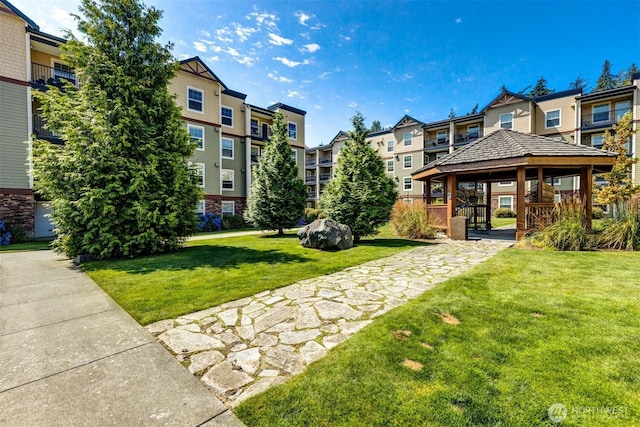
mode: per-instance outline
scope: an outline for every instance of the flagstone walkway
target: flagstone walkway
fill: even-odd
[[[460,274],[514,243],[500,240],[459,241],[444,240],[436,244],[418,247],[389,257],[369,262],[332,274],[301,281],[291,285],[172,319],[157,322],[146,327],[181,362],[196,375],[231,408],[248,398],[286,380],[290,376],[302,373],[307,365],[323,357],[328,350],[344,341],[381,315],[432,288],[438,283]]]

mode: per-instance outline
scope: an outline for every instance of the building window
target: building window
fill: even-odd
[[[191,88],[187,88],[188,92],[188,103],[187,108],[189,111],[193,111],[203,113],[203,91],[197,89]]]
[[[196,208],[195,212],[199,214],[205,214],[205,208],[206,206],[205,201],[203,198],[201,201],[200,199]]]
[[[403,180],[403,190],[406,191],[411,191],[413,187],[412,182],[413,184],[412,178],[410,177],[404,177]]]
[[[511,186],[513,185],[513,181],[502,181],[504,182],[500,182],[499,181],[498,186],[503,186],[501,187],[507,186]]]
[[[410,133],[404,133],[403,137],[403,141],[404,147],[408,147],[412,146],[412,134]]]
[[[254,163],[259,163],[259,161],[262,155],[263,149],[262,151],[261,147],[255,146],[251,146],[251,162]]]
[[[594,105],[593,110],[593,122],[599,122],[608,121],[609,119],[609,104],[602,104],[598,105]]]
[[[512,210],[513,210],[513,196],[500,196],[499,199],[499,208],[506,208]]]
[[[191,142],[196,144],[197,150],[204,151],[204,127],[188,124],[187,127]]]
[[[559,109],[555,110],[549,111],[545,113],[545,127],[547,128],[558,127],[560,126],[560,110]]]
[[[296,140],[297,138],[297,124],[292,122],[288,122],[288,135],[290,139]]]
[[[408,169],[412,168],[412,155],[406,155],[404,156],[403,157],[403,164],[404,169]]]
[[[294,162],[297,164],[297,150],[292,148],[291,151],[292,151],[291,155]]]
[[[468,136],[469,140],[473,140],[479,138],[479,125],[473,125],[468,127]]]
[[[513,113],[505,113],[507,114],[502,114],[499,116],[500,128],[503,129],[512,129],[513,127]]]
[[[76,84],[74,71],[71,67],[66,64],[57,61],[53,61],[53,76],[57,78],[62,78],[70,81],[75,84]]]
[[[554,177],[552,178],[548,178],[546,179],[546,183],[549,185],[557,186],[560,185],[560,178]]]
[[[251,119],[251,135],[256,136],[260,135],[259,134],[259,123],[257,119]]]
[[[596,135],[592,135],[591,139],[592,141],[592,147],[597,148],[602,148],[604,143],[604,136],[603,134],[600,134]]]
[[[234,170],[224,169],[223,168],[221,172],[222,184],[222,189],[225,190],[234,190]]]
[[[394,150],[394,141],[392,140],[388,141],[387,142],[387,152],[393,152]]]
[[[221,140],[221,147],[222,151],[221,154],[222,158],[231,159],[235,158],[234,157],[234,140],[229,138],[224,138],[224,136]]]
[[[394,160],[387,160],[387,172],[393,172],[394,170]]]
[[[615,110],[616,120],[620,120],[629,110],[630,112],[630,101],[621,101],[615,103]]]
[[[221,204],[222,216],[229,215],[235,215],[235,202],[233,201],[222,201]]]
[[[202,163],[193,163],[192,166],[194,173],[194,177],[196,182],[199,186],[204,188],[205,184],[205,165]]]
[[[436,143],[439,144],[446,144],[447,142],[447,131],[445,130],[440,130],[442,131],[437,131],[436,139]]]
[[[221,123],[226,126],[233,127],[233,109],[228,107],[222,106],[221,109]]]

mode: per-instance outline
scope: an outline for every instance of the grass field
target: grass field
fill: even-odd
[[[5,246],[0,246],[0,252],[9,252],[22,251],[41,250],[45,250],[50,248],[50,242],[46,241],[34,241],[32,242],[19,243],[15,243]]]
[[[133,259],[101,261],[84,263],[82,267],[92,279],[141,324],[145,325],[158,320],[172,318],[255,294],[265,290],[279,288],[300,280],[338,271],[347,267],[390,255],[423,244],[398,238],[391,235],[388,228],[383,228],[383,232],[374,238],[364,240],[347,251],[326,252],[302,248],[294,232],[287,233],[284,237],[260,234],[189,242],[186,248],[171,254],[144,257]]]
[[[567,417],[561,426],[640,426],[640,253],[594,252],[572,253],[508,249],[463,275],[442,284],[415,300],[379,318],[345,343],[331,350],[325,358],[311,365],[305,373],[241,404],[236,412],[248,426],[498,426],[554,426],[547,409],[555,403],[565,405]]]

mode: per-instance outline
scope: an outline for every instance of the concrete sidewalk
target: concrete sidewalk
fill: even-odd
[[[130,426],[243,426],[241,422],[213,395],[90,279],[67,259],[56,255],[51,251],[0,253],[0,426],[102,426],[107,425]]]

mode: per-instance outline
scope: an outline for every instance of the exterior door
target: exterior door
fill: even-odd
[[[35,238],[41,238],[54,237],[53,226],[48,216],[51,212],[46,202],[36,202],[35,230]]]

